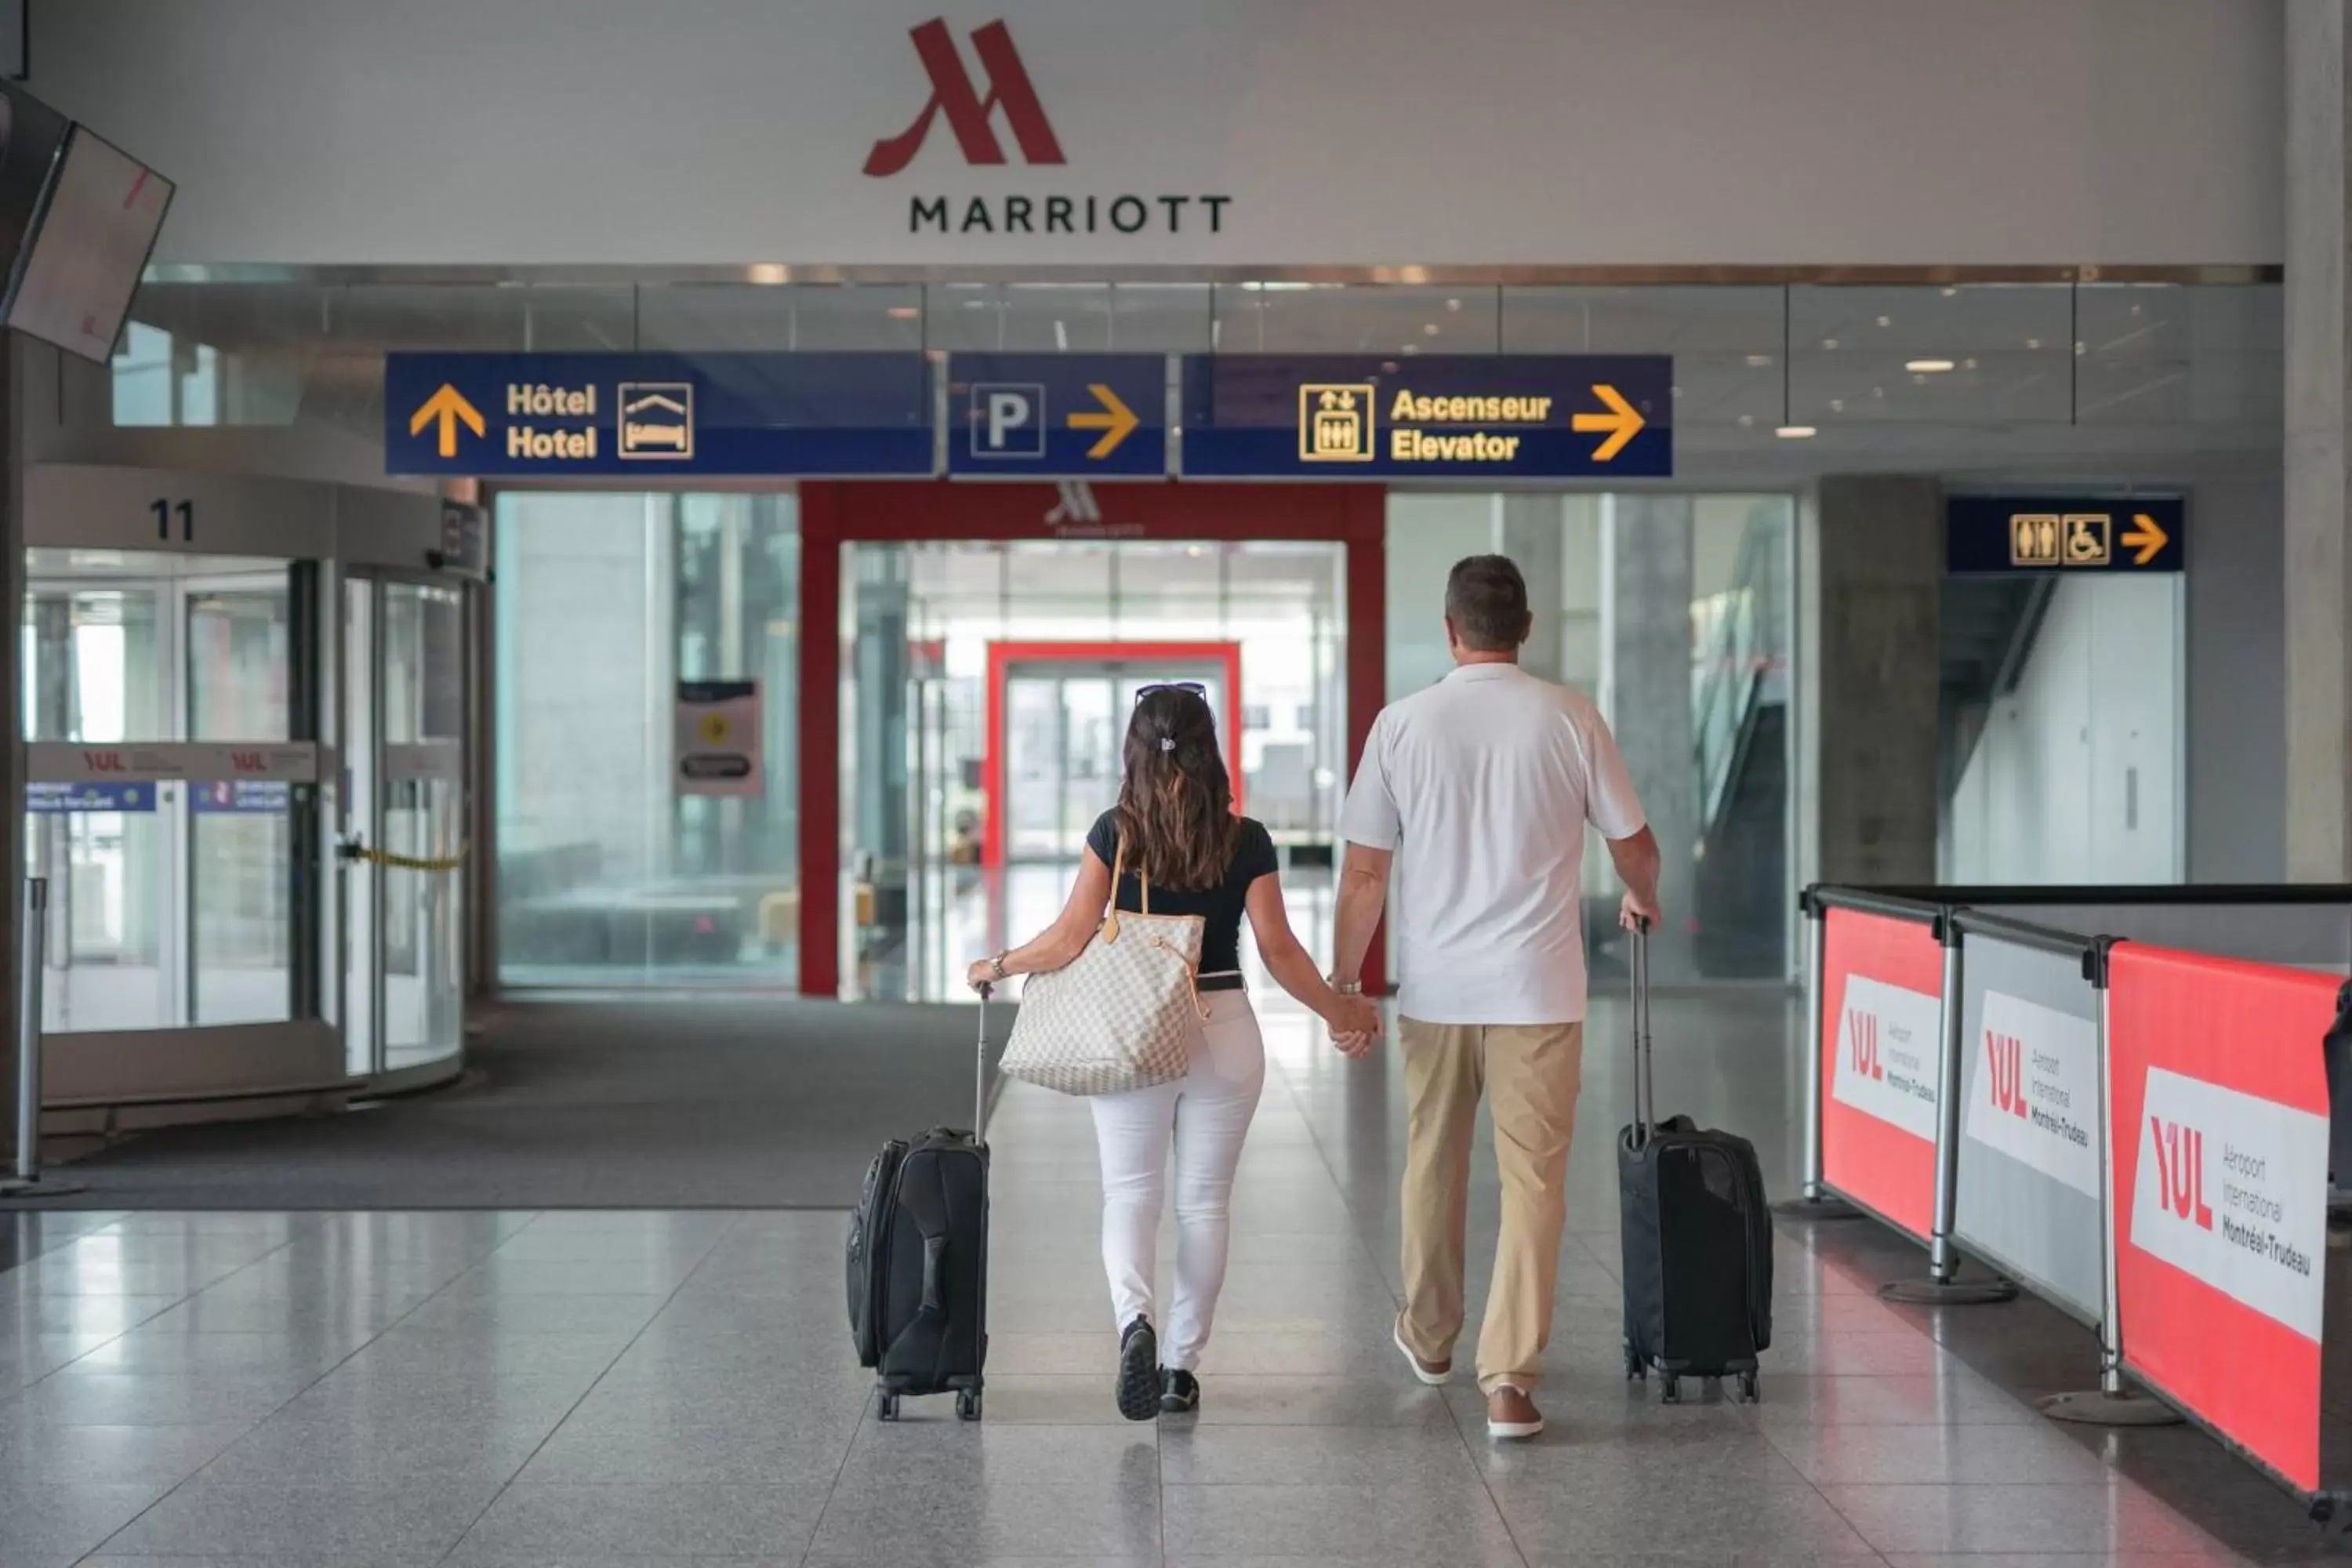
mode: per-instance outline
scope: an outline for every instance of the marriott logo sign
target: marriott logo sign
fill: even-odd
[[[862,168],[866,177],[889,180],[915,165],[938,122],[944,120],[967,171],[1007,167],[1006,143],[996,129],[1000,119],[1024,164],[1033,168],[1060,168],[1069,163],[1060,134],[1007,24],[999,18],[972,29],[969,39],[981,73],[975,80],[945,18],[933,18],[910,29],[913,53],[929,85],[929,93],[904,129],[873,142]],[[908,233],[1007,236],[1163,236],[1223,234],[1231,195],[1076,189],[991,190],[919,192],[907,196]],[[1082,152],[1103,146],[1080,142]]]

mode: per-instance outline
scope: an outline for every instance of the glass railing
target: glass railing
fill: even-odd
[[[1731,589],[1696,603],[1692,705],[1696,793],[1702,824],[1712,826],[1731,788],[1741,740],[1760,689],[1777,662],[1771,628],[1780,617],[1770,613],[1778,599],[1778,563],[1783,540],[1781,529],[1751,521],[1741,545]]]

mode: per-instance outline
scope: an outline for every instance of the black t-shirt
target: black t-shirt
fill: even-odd
[[[1204,916],[1200,973],[1213,973],[1239,970],[1239,927],[1244,915],[1247,889],[1257,878],[1278,870],[1277,858],[1268,832],[1261,823],[1246,816],[1239,818],[1233,857],[1223,880],[1211,889],[1172,890],[1155,882],[1150,890],[1151,913]],[[1087,845],[1108,868],[1115,863],[1118,834],[1116,810],[1103,813],[1087,835]],[[1115,890],[1114,908],[1140,913],[1141,881],[1130,865]]]

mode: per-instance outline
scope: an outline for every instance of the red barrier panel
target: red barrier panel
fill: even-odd
[[[2329,1114],[2322,1039],[2336,1019],[2338,978],[2127,942],[2110,950],[2108,1006],[2118,1321],[2126,1366],[2305,1493],[2317,1491]]]
[[[1941,1011],[1942,949],[1929,926],[1832,905],[1826,909],[1821,1030],[1824,1093],[1821,1109],[1823,1180],[1835,1191],[1925,1240],[1932,1230],[1937,1109],[1937,1059]]]

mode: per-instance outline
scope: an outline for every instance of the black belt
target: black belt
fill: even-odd
[[[1196,989],[1202,992],[1237,992],[1245,989],[1244,976],[1237,972],[1204,974],[1197,979]]]

